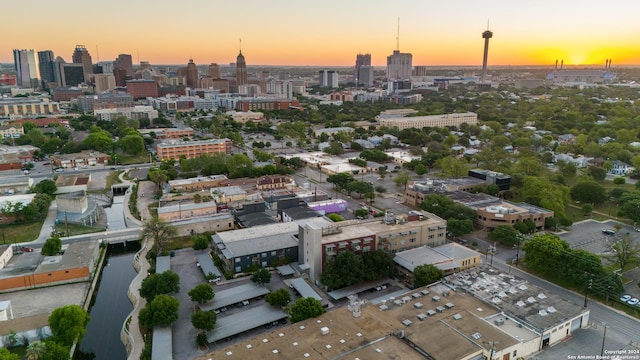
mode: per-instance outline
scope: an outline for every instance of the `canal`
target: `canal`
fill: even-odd
[[[76,354],[75,359],[91,359],[91,354],[95,355],[94,360],[103,360],[126,359],[127,355],[125,348],[120,339],[120,332],[123,324],[133,307],[127,296],[128,287],[137,273],[132,265],[135,254],[140,248],[139,243],[127,243],[126,247],[121,244],[114,245],[109,247],[100,279],[89,310],[91,319],[87,327],[86,333],[78,348],[84,354]]]

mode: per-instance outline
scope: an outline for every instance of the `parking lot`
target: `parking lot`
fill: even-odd
[[[175,250],[175,255],[171,260],[171,269],[180,276],[180,290],[176,297],[180,302],[179,319],[173,324],[173,353],[175,359],[191,359],[203,354],[198,348],[195,342],[197,331],[191,324],[191,315],[194,311],[195,305],[189,297],[188,292],[197,285],[206,282],[201,270],[197,265],[196,255],[198,252],[192,249]],[[234,342],[243,341],[254,337],[262,333],[273,330],[269,327],[264,326],[233,337],[227,341],[223,341],[217,344],[209,344],[209,351],[226,346]],[[218,313],[218,318],[229,316],[256,306],[265,304],[264,299],[250,299],[247,304],[238,304],[226,307],[225,311]],[[290,289],[283,278],[277,272],[273,271],[270,283],[265,286],[271,291],[282,288],[288,289],[291,294],[291,301],[295,302],[299,297],[294,290]],[[212,284],[214,293],[251,282],[250,277],[229,280],[223,280],[217,284]]]
[[[600,222],[592,220],[587,220],[573,224],[571,232],[560,234],[561,238],[569,243],[572,249],[582,249],[600,255],[606,254],[610,253],[612,244],[617,240],[625,236],[629,236],[637,242],[640,238],[640,232],[635,231],[633,227],[616,221],[611,220]],[[616,226],[620,227],[618,230]]]

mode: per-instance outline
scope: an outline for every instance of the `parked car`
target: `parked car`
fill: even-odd
[[[640,300],[636,298],[631,298],[631,299],[627,301],[627,304],[634,306],[632,305],[638,305],[636,304],[640,303]]]
[[[622,302],[626,302],[630,300],[632,298],[631,295],[626,295],[628,294],[624,295],[620,298],[621,303]]]
[[[602,230],[602,233],[609,236],[614,236],[616,234],[615,230],[609,229],[606,229]]]
[[[23,252],[32,252],[35,250],[32,248],[27,246],[23,246],[22,249]]]
[[[64,169],[62,168],[57,168],[56,167],[55,172],[61,173],[59,172],[64,172]]]

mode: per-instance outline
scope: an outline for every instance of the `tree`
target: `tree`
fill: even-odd
[[[343,189],[347,187],[347,185],[355,180],[352,174],[348,173],[337,173],[339,174],[329,175],[326,180],[326,181],[333,184],[339,189]]]
[[[0,360],[20,360],[20,356],[16,354],[11,353],[8,349],[4,348],[0,348]]]
[[[156,249],[156,255],[161,254],[162,244],[177,234],[177,230],[176,228],[161,220],[160,221],[156,215],[149,220],[144,223],[142,231],[142,236],[146,238],[152,239],[155,243]]]
[[[271,280],[271,273],[268,269],[264,268],[261,268],[253,274],[251,280],[255,283],[259,285],[263,285],[269,283]]]
[[[531,219],[527,219],[525,220],[520,222],[516,222],[513,226],[519,233],[524,234],[530,234],[535,232],[536,228],[536,224]]]
[[[464,160],[455,158],[451,156],[447,156],[436,161],[436,166],[442,170],[442,176],[451,177],[458,177],[467,176],[469,169],[469,164]]]
[[[168,176],[165,171],[162,170],[157,168],[150,168],[149,171],[148,175],[149,179],[150,180],[155,183],[157,187],[159,192],[161,193],[161,189],[163,184],[168,180]]]
[[[617,177],[613,179],[613,183],[617,185],[624,185],[626,183],[626,179],[623,177]]]
[[[44,179],[41,181],[33,187],[33,192],[38,193],[42,193],[50,195],[54,195],[57,190],[56,182],[50,179]]]
[[[292,305],[289,313],[291,322],[295,323],[309,318],[316,317],[324,313],[326,311],[322,306],[321,302],[311,297],[299,299]]]
[[[342,251],[335,256],[335,258],[327,260],[323,272],[320,277],[320,281],[325,285],[331,289],[336,289],[355,284],[361,282],[364,278],[365,273],[363,259],[351,251]]]
[[[444,277],[444,272],[435,266],[431,264],[424,264],[418,266],[414,268],[413,274],[414,278],[414,285],[416,288],[435,283]]]
[[[288,290],[283,288],[280,288],[270,293],[265,296],[265,301],[272,306],[279,307],[283,307],[289,304],[291,300],[291,296]]]
[[[26,359],[29,360],[41,360],[46,352],[47,352],[47,348],[45,343],[41,341],[34,341],[28,345],[26,353]],[[4,359],[1,355],[0,359]]]
[[[573,200],[582,202],[587,203],[599,204],[603,202],[607,199],[606,190],[603,186],[599,184],[594,181],[578,181],[570,190],[570,195]]]
[[[358,218],[364,218],[368,216],[369,212],[367,209],[365,209],[359,208],[361,209],[357,209],[354,211],[354,215]]]
[[[640,259],[640,249],[636,243],[629,236],[625,236],[617,241],[612,245],[613,255],[611,256],[611,260],[617,262],[622,270],[623,272],[629,264],[636,264]]]
[[[547,274],[551,274],[561,269],[567,253],[570,249],[569,244],[555,235],[549,234],[539,234],[534,236],[524,243],[522,248],[526,253],[525,261],[527,265],[531,270]]]
[[[214,329],[216,322],[216,314],[211,311],[205,311],[199,310],[191,315],[191,321],[193,326],[197,329],[205,331],[209,331]]]
[[[215,295],[213,290],[211,286],[207,284],[199,284],[189,291],[188,294],[190,296],[191,300],[200,304],[203,304],[213,299]]]
[[[447,221],[447,230],[451,232],[454,237],[461,236],[473,232],[473,221],[469,219],[460,220],[453,218],[448,220]]]
[[[176,294],[179,290],[179,275],[171,270],[168,270],[160,274],[156,273],[150,275],[142,281],[140,289],[140,295],[145,298],[148,302],[152,301],[157,295],[164,294]]]
[[[323,151],[329,154],[334,155],[340,155],[344,154],[345,151],[343,147],[342,143],[341,143],[337,141],[332,141]]]
[[[332,214],[328,214],[327,217],[328,219],[334,222],[339,222],[344,221],[344,217],[340,216],[341,215],[334,213],[330,213]]]
[[[374,251],[366,252],[362,255],[362,260],[364,267],[364,276],[363,280],[367,281],[371,281],[391,276],[394,268],[393,256],[387,252],[379,249]]]
[[[405,192],[406,192],[406,188],[408,183],[411,179],[411,176],[408,171],[404,171],[395,176],[393,180],[393,182],[399,187],[403,187]]]
[[[497,225],[488,235],[489,239],[493,240],[505,245],[515,245],[518,241],[517,237],[519,233],[513,226],[509,225]]]
[[[592,177],[593,179],[597,181],[601,181],[605,179],[606,178],[607,170],[603,168],[592,166],[590,166],[587,170],[588,175]]]
[[[41,250],[42,255],[47,256],[54,256],[59,254],[61,250],[62,246],[62,243],[60,238],[56,235],[46,240]]]
[[[75,341],[79,341],[85,333],[86,327],[90,320],[89,314],[77,305],[67,305],[56,309],[50,315],[48,320],[50,329],[58,342],[66,346],[71,346]]]
[[[70,359],[69,354],[71,350],[67,347],[52,340],[44,340],[44,344],[46,348],[46,351],[41,358],[41,360],[66,360]]]
[[[193,236],[191,239],[193,243],[193,246],[192,246],[194,250],[200,250],[207,249],[209,246],[209,237],[206,235],[202,235],[198,236]]]
[[[169,326],[178,319],[179,301],[171,296],[162,294],[157,296],[140,311],[139,316],[139,320],[141,325],[149,329],[151,329],[157,326]]]
[[[96,126],[92,126],[90,133],[82,142],[84,148],[96,150],[103,152],[111,152],[113,149],[113,141],[112,137],[110,133],[101,129]]]
[[[144,140],[136,130],[136,133],[127,135],[121,138],[118,142],[119,147],[126,153],[132,155],[137,155],[141,154],[145,152],[145,145]]]

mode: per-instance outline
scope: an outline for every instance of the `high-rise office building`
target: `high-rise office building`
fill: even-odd
[[[241,49],[238,56],[237,55],[236,68],[236,86],[245,85],[247,84],[247,72],[245,58],[241,51]]]
[[[49,50],[43,51],[38,51],[38,60],[40,77],[45,87],[49,87],[46,84],[55,82],[55,67],[54,56],[53,51]]]
[[[105,74],[113,74],[114,68],[114,61],[101,61],[96,64],[102,68],[102,73]]]
[[[84,76],[85,80],[92,78],[93,72],[93,66],[91,56],[88,51],[84,45],[77,45],[73,53],[72,58],[73,63],[78,64],[82,64],[84,69]]]
[[[62,68],[63,78],[62,86],[77,86],[81,84],[86,82],[85,74],[84,69],[84,64],[68,63],[67,64],[63,64]]]
[[[23,50],[13,49],[14,59],[14,64],[17,75],[18,86],[25,87],[29,87],[33,88],[38,87],[40,82],[38,65],[36,61],[34,50],[30,50],[22,49]]]
[[[116,88],[115,78],[113,74],[95,74],[94,80],[95,82],[95,92],[99,94],[103,92],[112,90]]]
[[[392,55],[387,56],[387,80],[409,79],[411,78],[412,70],[412,53],[402,53],[398,50],[394,50]]]
[[[129,54],[119,54],[117,58],[115,59],[113,68],[116,69],[122,69],[126,70],[126,75],[131,77],[133,74],[132,56]]]
[[[221,71],[220,67],[217,63],[213,63],[209,65],[208,70],[208,77],[212,78],[213,79],[220,79],[221,77]]]
[[[187,86],[191,88],[197,88],[198,86],[198,79],[199,81],[198,71],[197,67],[193,60],[194,59],[190,59],[188,65],[187,63],[186,72],[186,76]]]
[[[360,70],[362,66],[371,66],[371,54],[357,54],[355,66],[354,77],[356,85],[362,84],[362,82],[360,82]]]
[[[357,76],[358,82],[357,80],[358,85],[371,86],[373,85],[374,79],[374,69],[372,66],[368,65],[364,65],[359,68],[358,77]]]
[[[324,87],[337,88],[339,85],[339,76],[337,72],[338,71],[330,70],[325,70],[327,69],[319,71],[319,85],[320,87]]]

